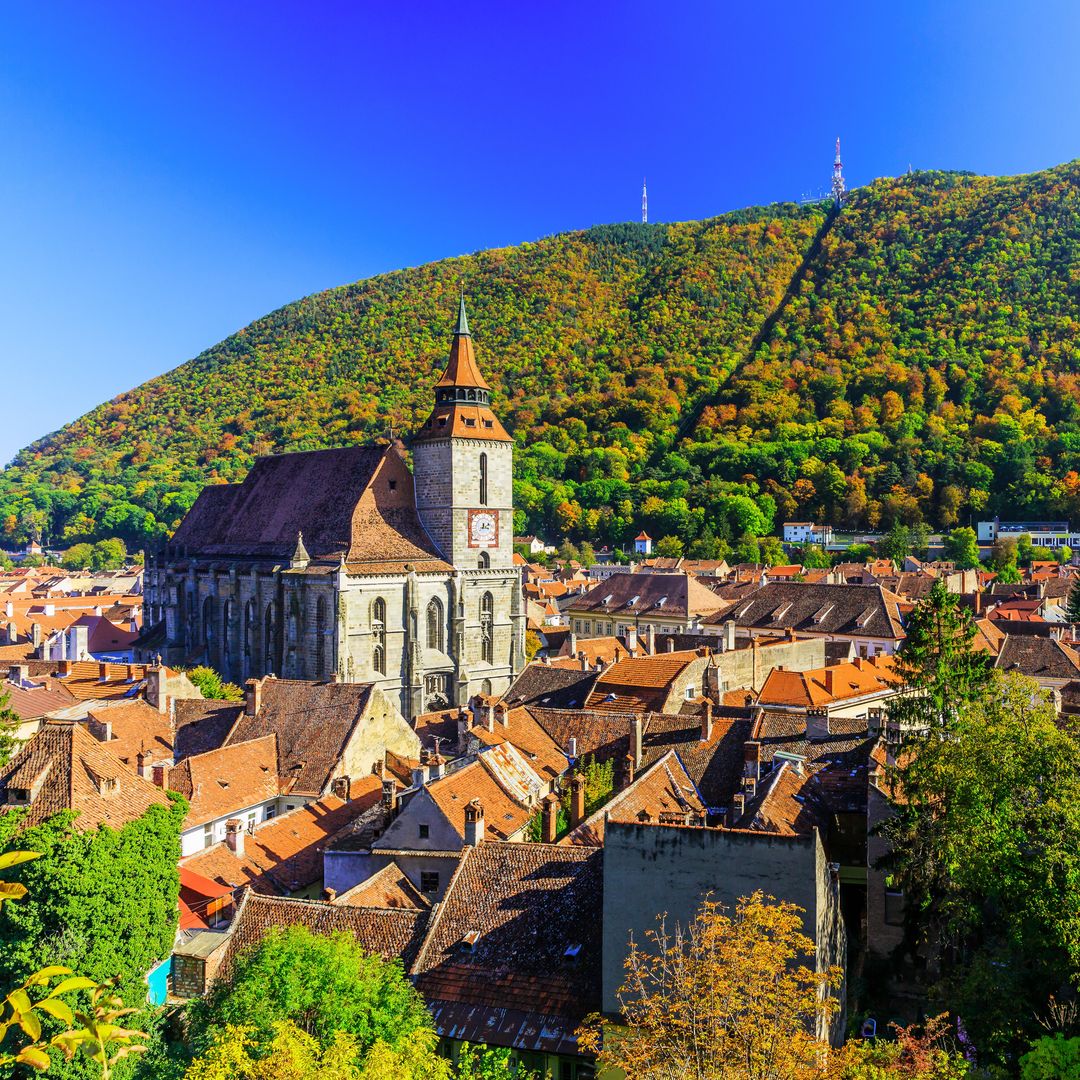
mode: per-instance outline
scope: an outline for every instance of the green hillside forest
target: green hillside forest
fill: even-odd
[[[117,535],[135,549],[169,535],[204,484],[240,480],[257,455],[338,445],[409,432],[424,417],[448,347],[459,280],[464,280],[478,356],[496,392],[495,406],[516,438],[517,530],[623,545],[642,527],[703,556],[797,516],[857,529],[924,522],[943,529],[987,516],[1080,518],[1080,162],[1016,178],[925,171],[859,188],[839,214],[826,205],[775,205],[690,223],[605,226],[387,274],[304,298],[260,319],[182,366],[121,395],[22,451],[0,475],[0,544],[11,546],[35,535],[58,547]]]

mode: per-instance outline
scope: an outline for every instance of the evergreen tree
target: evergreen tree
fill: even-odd
[[[900,522],[895,522],[889,532],[878,544],[878,553],[881,557],[890,559],[901,567],[904,560],[910,552],[910,536],[909,529]]]
[[[1080,576],[1074,577],[1068,594],[1065,612],[1067,620],[1071,623],[1080,623]]]
[[[934,582],[928,596],[914,608],[905,624],[906,639],[896,659],[896,671],[905,689],[888,703],[889,718],[907,730],[922,731],[947,727],[962,705],[976,700],[985,691],[990,670],[989,654],[972,649],[976,631],[970,612],[960,607],[958,597],[947,590],[941,578]]]

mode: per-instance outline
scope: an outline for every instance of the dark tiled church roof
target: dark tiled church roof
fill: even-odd
[[[373,445],[276,455],[259,458],[242,484],[205,487],[174,535],[171,545],[193,556],[289,560],[296,550],[300,532],[312,559],[344,559],[351,568],[400,569],[407,562],[419,569],[448,569],[424,530],[416,513],[411,476],[397,447]]]

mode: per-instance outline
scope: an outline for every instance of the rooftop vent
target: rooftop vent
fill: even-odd
[[[480,939],[482,933],[478,930],[474,929],[467,932],[462,938],[461,943],[465,949],[473,949]]]

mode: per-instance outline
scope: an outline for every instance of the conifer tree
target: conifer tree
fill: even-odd
[[[914,608],[905,625],[906,639],[897,657],[896,669],[905,689],[888,703],[889,718],[907,731],[924,731],[948,726],[962,704],[977,700],[985,690],[990,671],[989,654],[972,649],[977,631],[969,612],[959,606],[958,597],[948,591],[940,577],[934,583],[927,597]]]

